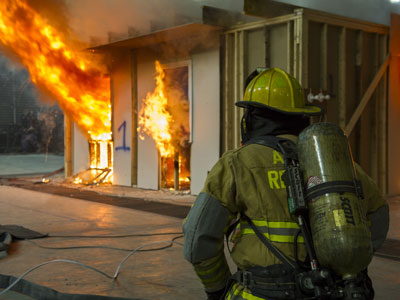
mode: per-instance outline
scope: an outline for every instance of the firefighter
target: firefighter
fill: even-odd
[[[299,228],[295,218],[289,214],[285,182],[282,177],[285,170],[282,154],[271,148],[248,142],[255,138],[269,135],[282,137],[296,142],[298,134],[309,125],[309,116],[322,114],[321,108],[305,104],[302,88],[296,79],[279,68],[253,72],[248,81],[243,101],[236,102],[237,106],[244,108],[244,114],[241,121],[242,137],[242,147],[226,152],[214,166],[208,175],[203,189],[196,199],[183,225],[184,237],[184,257],[194,266],[194,270],[204,287],[209,300],[216,299],[291,299],[300,298],[292,273],[278,257],[256,236],[255,232],[243,216],[247,216],[273,245],[291,261],[301,263],[306,260],[306,248],[302,239],[297,236]],[[373,181],[357,166],[357,176],[361,180],[365,195],[363,203],[366,212],[374,250],[380,247],[385,239],[388,228],[388,207]],[[231,232],[232,223],[235,227],[230,237],[230,256],[240,272],[241,276],[231,274],[224,252],[224,235]],[[271,292],[261,296],[257,291],[256,280],[271,288]],[[257,279],[246,283],[245,273]]]

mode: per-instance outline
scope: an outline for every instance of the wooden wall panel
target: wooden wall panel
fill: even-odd
[[[338,62],[339,54],[338,56],[339,38],[339,28],[335,26],[328,26],[327,31],[328,40],[327,41],[327,70],[328,92],[331,96],[330,100],[326,101],[325,107],[326,113],[326,117],[325,119],[327,122],[338,123],[338,73]]]
[[[297,78],[302,83],[306,96],[311,88],[314,94],[322,90],[330,95],[331,99],[323,102],[322,107],[326,110],[325,121],[339,124],[343,127],[347,126],[355,111],[359,108],[359,104],[375,75],[386,57],[388,28],[363,22],[344,20],[335,16],[325,15],[321,18],[321,14],[300,10],[293,15],[276,18],[232,28],[225,34],[226,44],[231,49],[225,49],[224,72],[225,76],[223,105],[229,105],[223,112],[225,129],[230,131],[224,135],[222,150],[228,150],[237,146],[238,122],[239,115],[234,110],[234,100],[230,99],[244,91],[244,79],[258,66],[281,67]],[[384,75],[378,88],[362,112],[361,117],[352,130],[347,127],[350,131],[349,140],[355,158],[368,173],[378,180],[379,186],[387,186],[387,114],[387,75]],[[239,31],[243,31],[247,33],[243,35]]]
[[[371,99],[365,108],[360,118],[359,146],[357,150],[357,155],[358,161],[365,171],[369,174],[371,174],[372,133],[374,120],[373,115],[374,100],[372,97]],[[361,71],[360,78],[360,85],[361,97],[363,96],[371,82],[375,74],[374,69],[374,42],[373,35],[368,33],[363,33],[362,46]]]
[[[265,32],[263,27],[256,30],[252,30],[247,32],[247,42],[245,45],[248,55],[246,58],[247,60],[247,66],[245,70],[245,78],[253,71],[258,67],[264,67],[266,59],[265,40]]]
[[[346,32],[346,63],[345,67],[347,86],[346,84],[345,99],[345,112],[344,120],[346,125],[357,107],[359,100],[355,84],[357,76],[356,66],[357,56],[357,48],[356,39],[357,33],[355,30],[347,29]],[[350,146],[352,150],[356,147],[357,141],[354,135],[349,135],[349,140]]]
[[[308,61],[308,71],[309,75],[308,82],[308,86],[303,86],[306,96],[310,88],[314,94],[318,93],[321,88],[321,76],[322,78],[321,69],[321,61],[322,57],[321,46],[321,38],[322,24],[313,22],[310,22],[308,27],[309,31],[308,35],[313,38],[309,38],[308,45],[309,60]]]
[[[277,67],[285,70],[287,65],[287,57],[288,41],[285,37],[287,36],[287,32],[288,28],[286,23],[270,27],[269,31],[270,47],[270,67]]]

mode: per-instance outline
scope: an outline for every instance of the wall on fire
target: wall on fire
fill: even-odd
[[[77,174],[88,169],[89,167],[89,147],[88,140],[79,128],[76,123],[73,123],[73,146],[72,144],[73,150],[73,174]]]
[[[148,135],[144,135],[143,140],[139,138],[138,141],[138,188],[158,189],[158,153],[154,141]],[[144,51],[139,51],[137,54],[137,82],[138,104],[138,111],[140,111],[142,106],[142,99],[146,98],[147,93],[152,92],[155,87],[155,65],[156,55],[150,52]]]
[[[182,60],[190,60],[192,64],[192,85],[193,108],[192,111],[192,138],[193,142],[191,148],[191,194],[198,194],[201,190],[208,172],[219,158],[219,135],[220,119],[219,105],[220,107],[219,49],[216,49],[194,54],[189,57],[183,57]],[[155,145],[153,141],[149,136],[145,135],[143,140],[138,139],[138,187],[143,188],[158,189],[158,153]],[[148,52],[139,51],[137,59],[138,111],[140,111],[142,101],[148,93],[153,91],[155,86],[154,76],[155,72],[154,62],[158,57]],[[175,62],[179,62],[178,58]]]
[[[114,152],[113,171],[114,175],[113,184],[118,185],[129,186],[131,185],[132,147],[131,143],[132,111],[131,77],[130,51],[125,52],[121,51],[118,56],[115,56],[111,72],[113,107],[113,115],[112,119],[113,123]]]

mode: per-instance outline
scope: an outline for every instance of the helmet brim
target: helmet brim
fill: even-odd
[[[244,108],[253,107],[264,108],[276,111],[284,114],[293,115],[304,115],[315,116],[322,115],[324,112],[323,108],[316,105],[308,105],[306,104],[304,108],[292,108],[289,110],[284,110],[269,106],[258,102],[248,101],[239,101],[235,103],[236,106]]]

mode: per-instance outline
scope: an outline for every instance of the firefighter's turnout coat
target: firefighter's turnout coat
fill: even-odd
[[[231,276],[224,253],[224,234],[231,223],[241,214],[247,215],[267,238],[288,257],[294,260],[294,239],[299,228],[294,218],[289,214],[287,202],[286,188],[281,175],[285,172],[282,154],[268,147],[256,144],[250,144],[225,153],[208,174],[203,190],[198,196],[183,225],[184,235],[184,256],[194,267],[195,271],[208,293],[223,289]],[[242,219],[231,237],[232,246],[231,257],[239,269],[244,270],[254,266],[268,266],[281,263],[259,239],[246,221]],[[357,166],[357,178],[361,180],[364,193],[364,198],[363,202],[371,232],[374,249],[378,248],[385,240],[388,227],[388,206],[375,184],[361,169]],[[251,294],[250,290],[235,282],[226,295],[226,299],[262,299]],[[303,260],[307,254],[301,235],[298,239],[298,257]],[[291,135],[280,136],[296,142],[296,137]]]

